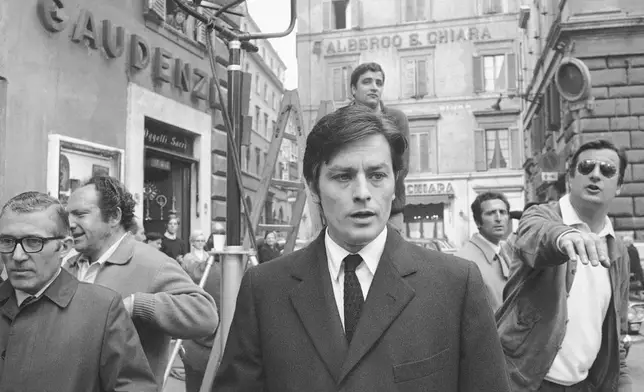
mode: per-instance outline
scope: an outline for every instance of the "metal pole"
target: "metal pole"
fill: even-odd
[[[231,128],[228,130],[234,135],[234,146],[233,146],[239,157],[241,154],[241,134],[240,130],[241,114],[241,84],[242,74],[240,61],[241,51],[241,42],[236,39],[229,42],[229,63],[227,68],[228,72],[228,110],[231,123]],[[227,246],[241,245],[241,193],[237,185],[235,163],[231,151],[227,155],[227,189],[226,208],[227,212],[226,221]]]
[[[236,301],[245,269],[244,256],[249,253],[241,246],[227,246],[222,265],[221,300],[220,324],[221,332],[222,353],[223,353],[232,321],[236,305]]]

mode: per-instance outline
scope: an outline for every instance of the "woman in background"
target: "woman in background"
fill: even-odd
[[[267,262],[280,256],[280,250],[277,245],[277,241],[275,232],[268,231],[265,235],[264,242],[259,246],[258,251],[258,255],[259,263]]]

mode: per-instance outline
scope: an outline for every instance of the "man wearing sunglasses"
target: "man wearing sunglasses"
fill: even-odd
[[[513,391],[607,391],[630,392],[632,388],[621,340],[621,331],[626,331],[628,298],[629,264],[627,249],[616,237],[610,220],[607,215],[610,205],[619,193],[627,164],[625,153],[608,140],[597,140],[582,145],[573,155],[568,174],[569,193],[556,202],[531,207],[525,211],[520,221],[515,245],[521,265],[509,280],[504,292],[504,303],[496,315],[498,329],[506,358]]]
[[[61,267],[62,258],[71,249],[72,241],[67,213],[56,199],[38,192],[26,192],[11,199],[0,212],[0,257],[7,270],[8,280],[0,284],[0,391],[77,391],[100,392],[107,391],[156,391],[157,387],[135,328],[118,294],[106,288],[79,282]]]

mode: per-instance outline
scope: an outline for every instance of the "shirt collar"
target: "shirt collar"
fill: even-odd
[[[581,220],[570,201],[570,195],[566,194],[559,200],[559,204],[561,211],[563,223],[568,226],[575,227],[581,226],[589,229],[587,224]],[[599,237],[605,237],[609,235],[615,239],[615,235],[613,227],[609,217],[605,216],[604,226],[599,233],[598,232]]]
[[[364,262],[372,275],[374,276],[384,249],[387,237],[387,229],[386,225],[382,232],[372,241],[363,248],[357,253],[363,258]],[[325,244],[329,267],[332,274],[332,278],[336,281],[338,281],[340,276],[341,268],[340,268],[345,257],[352,253],[343,248],[334,241],[330,236],[327,228],[325,235]]]
[[[172,234],[166,231],[164,234],[165,237],[171,240],[175,240],[177,239],[177,235],[176,234]]]
[[[55,274],[33,297],[36,299],[40,298],[43,294],[61,273],[61,268],[59,268]],[[16,298],[17,303],[19,307],[27,298],[33,296],[23,291],[15,288],[14,287]]]
[[[496,245],[494,244],[482,235],[478,233],[473,234],[478,238],[483,246],[489,247],[492,252],[497,256],[500,252],[501,247],[500,243]]]
[[[103,265],[114,253],[120,244],[123,240],[128,234],[127,232],[121,236],[111,247],[107,249],[103,255],[96,260],[93,264]],[[82,258],[82,262],[83,261],[87,260],[84,258]]]

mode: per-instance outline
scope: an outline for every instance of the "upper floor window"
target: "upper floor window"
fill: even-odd
[[[475,158],[476,170],[480,171],[504,169],[518,169],[522,168],[521,155],[522,144],[518,128],[514,127],[493,126],[493,125],[488,128],[475,130]]]
[[[269,132],[269,117],[267,113],[264,113],[264,124],[265,136],[269,137],[268,136]]]
[[[500,92],[513,90],[517,89],[516,56],[514,53],[509,53],[505,54],[495,54],[479,56],[474,56],[473,67],[474,82],[475,92]]]
[[[260,77],[259,73],[255,75],[255,90],[257,94],[260,94],[261,92]]]
[[[509,5],[508,0],[479,0],[480,4],[480,9],[482,14],[492,14],[505,13],[509,12],[508,5]]]
[[[152,17],[163,22],[163,26],[178,33],[192,41],[198,42],[204,45],[206,44],[206,39],[207,31],[204,25],[191,16],[189,16],[180,8],[176,4],[173,0],[147,0],[147,6],[146,17]]]
[[[433,95],[433,85],[430,75],[433,75],[433,64],[431,56],[420,56],[422,57],[402,58],[402,73],[402,98],[414,98],[419,99],[429,95]]]
[[[403,0],[401,3],[403,7],[403,22],[411,22],[428,20],[429,16],[430,0]]]
[[[263,97],[264,101],[267,102],[268,102],[268,86],[267,82],[264,82]]]
[[[323,0],[323,30],[339,30],[353,28],[360,28],[362,25],[362,0]]]
[[[271,101],[271,108],[274,110],[276,110],[276,93],[274,92],[272,92]]]
[[[411,127],[409,142],[410,148],[410,154],[409,173],[436,173],[437,151],[436,134],[435,127]]]
[[[339,65],[335,66],[332,66],[330,70],[332,75],[332,90],[333,100],[337,102],[345,101],[350,99],[351,95],[350,80],[351,73],[353,69],[351,65]]]
[[[255,151],[256,169],[255,174],[260,174],[261,162],[261,150],[259,147],[255,147]]]
[[[260,120],[261,110],[259,106],[256,106],[255,109],[255,128],[256,132],[260,133]]]

